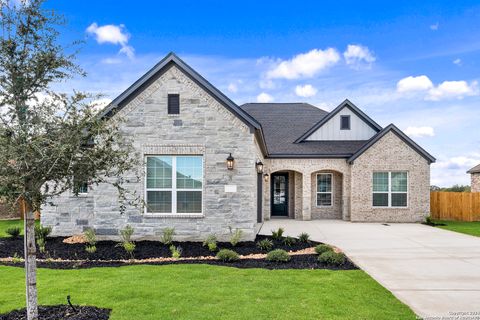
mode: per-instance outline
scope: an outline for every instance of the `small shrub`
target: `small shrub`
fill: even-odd
[[[328,246],[330,245],[322,244],[320,244],[315,247],[315,252],[320,255],[321,254],[325,252],[328,252],[333,251],[332,247]]]
[[[164,245],[170,245],[173,241],[173,237],[175,233],[175,229],[173,228],[165,228],[163,231],[163,233],[160,240]]]
[[[182,248],[179,246],[177,247],[173,245],[172,245],[168,248],[170,249],[172,258],[177,259],[181,257],[182,252]]]
[[[134,255],[133,253],[136,247],[135,243],[131,242],[122,242],[121,246],[123,247],[125,251],[129,254],[131,259],[134,259]]]
[[[272,240],[268,239],[263,239],[257,242],[257,247],[263,251],[269,251],[273,248],[274,244]]]
[[[309,243],[310,241],[310,235],[307,233],[302,233],[298,236],[298,240],[303,243]]]
[[[216,258],[218,259],[225,262],[229,262],[238,261],[240,258],[238,254],[235,251],[227,249],[222,249],[217,253]]]
[[[17,263],[23,262],[23,259],[16,253],[18,252],[15,252],[13,257],[12,258],[12,262],[16,264]]]
[[[290,261],[291,258],[285,250],[279,249],[274,250],[269,252],[268,253],[266,257],[266,260],[276,262],[286,262]]]
[[[131,242],[131,238],[134,232],[134,229],[130,226],[128,225],[123,229],[119,231],[122,241],[119,245],[120,246],[130,255],[131,259],[135,259],[133,253],[136,247],[135,243]]]
[[[21,231],[19,227],[11,227],[4,231],[8,234],[8,236],[14,239],[18,238],[20,235],[20,233]]]
[[[343,253],[339,253],[332,251],[328,251],[319,255],[318,260],[319,261],[325,264],[334,265],[339,266],[344,264],[346,259],[345,255]]]
[[[205,241],[203,242],[203,246],[204,246],[208,247],[209,251],[213,252],[217,250],[217,240],[216,236],[212,234],[213,235],[209,235]]]
[[[272,232],[272,238],[276,240],[279,240],[283,238],[284,229],[282,228],[278,228],[278,230],[274,230],[270,231]]]
[[[44,253],[46,250],[46,241],[52,230],[52,228],[50,227],[44,227],[40,225],[35,225],[35,234],[36,242],[38,246],[41,253]]]
[[[232,228],[230,227],[229,226],[231,235],[230,242],[230,244],[234,247],[239,243],[242,237],[243,233],[244,232],[240,229],[235,229],[235,230],[232,234]]]
[[[283,239],[283,243],[287,246],[292,246],[296,243],[296,239],[292,237],[288,236]]]
[[[84,231],[84,235],[87,242],[85,249],[88,253],[92,253],[91,254],[96,252],[96,245],[97,241],[95,231],[91,228]]]

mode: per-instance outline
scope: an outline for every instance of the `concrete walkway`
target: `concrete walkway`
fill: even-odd
[[[472,319],[480,319],[480,238],[418,224],[390,224],[386,226],[379,223],[354,223],[336,220],[297,221],[276,219],[264,222],[260,234],[271,234],[271,230],[284,227],[286,235],[296,236],[302,232],[310,233],[312,239],[333,245],[341,249],[362,269],[389,290],[399,299],[412,308],[414,312],[423,317],[455,315],[456,312],[465,312]]]

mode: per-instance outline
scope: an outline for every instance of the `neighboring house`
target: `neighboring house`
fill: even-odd
[[[436,160],[391,123],[384,129],[347,99],[330,113],[306,103],[249,103],[238,106],[175,55],[171,53],[112,102],[101,115],[105,117],[121,117],[125,119],[120,130],[130,138],[144,163],[145,174],[140,181],[128,183],[128,188],[144,195],[146,208],[128,208],[123,215],[119,213],[119,205],[115,189],[108,185],[84,187],[83,193],[77,197],[68,193],[54,199],[55,206],[44,206],[42,213],[42,223],[53,227],[53,235],[69,235],[82,232],[86,228],[94,228],[100,237],[115,238],[119,230],[128,224],[134,227],[137,238],[156,239],[165,227],[174,227],[179,240],[200,240],[213,233],[221,239],[228,237],[230,227],[243,230],[245,239],[253,239],[262,221],[278,217],[302,220],[325,219],[378,222],[419,222],[429,213],[430,164]]]
[[[471,192],[480,192],[480,164],[476,166],[467,171],[467,173],[471,175]]]

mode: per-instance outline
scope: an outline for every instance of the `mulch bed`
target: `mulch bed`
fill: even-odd
[[[52,306],[39,306],[39,320],[65,320],[63,319],[72,320],[109,320],[111,309],[104,309],[91,306],[74,306],[75,311],[68,305],[56,305]],[[18,310],[15,310],[5,314],[0,315],[0,320],[22,320],[26,319],[26,308]]]
[[[137,241],[134,253],[134,261],[129,260],[130,256],[114,241],[99,241],[96,245],[97,251],[92,254],[85,252],[85,244],[69,244],[63,243],[64,237],[56,237],[47,239],[46,253],[40,253],[37,249],[37,266],[44,268],[61,269],[68,269],[102,267],[112,267],[141,264],[159,265],[176,264],[206,264],[246,268],[285,269],[316,269],[349,270],[358,268],[349,260],[341,266],[335,266],[325,265],[317,261],[317,254],[300,254],[292,255],[290,261],[285,263],[279,262],[269,262],[262,258],[256,258],[244,257],[240,260],[235,262],[224,262],[214,259],[217,252],[211,252],[200,242],[174,242],[173,244],[182,248],[182,260],[156,261],[154,260],[171,258],[171,253],[168,247],[156,241]],[[289,247],[280,240],[275,240],[270,236],[258,235],[255,241],[240,242],[234,248],[229,242],[218,242],[218,249],[231,249],[242,256],[267,254],[257,247],[257,242],[268,238],[274,242],[274,249],[281,249],[291,252],[300,251],[317,246],[318,242],[311,241],[307,243],[297,242]],[[0,238],[0,258],[12,258],[15,254],[19,257],[23,257],[23,238],[16,239]],[[23,266],[23,262],[0,261],[0,264],[14,266]]]

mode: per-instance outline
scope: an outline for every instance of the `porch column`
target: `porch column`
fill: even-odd
[[[311,174],[307,172],[303,172],[302,187],[302,200],[303,204],[302,213],[302,219],[305,220],[311,220]]]

